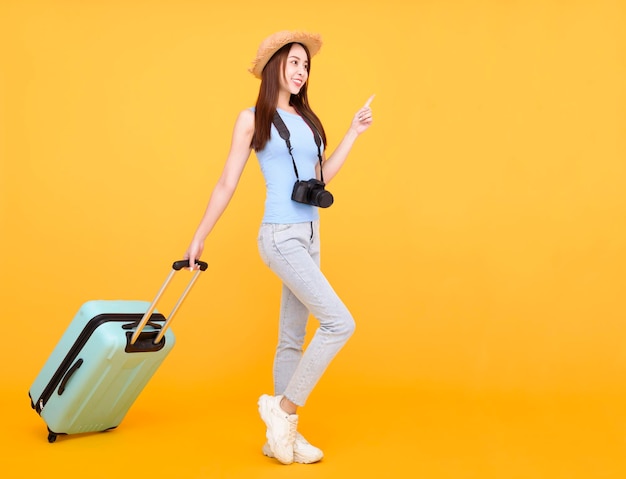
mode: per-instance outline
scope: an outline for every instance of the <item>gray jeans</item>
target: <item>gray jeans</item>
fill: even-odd
[[[262,224],[258,236],[259,252],[264,262],[283,282],[279,322],[279,337],[274,362],[274,386],[276,395],[283,394],[296,405],[302,406],[334,357],[354,332],[355,324],[350,313],[320,270],[319,221],[290,224]],[[307,322],[310,312],[319,322],[319,326],[305,351],[303,352]]]

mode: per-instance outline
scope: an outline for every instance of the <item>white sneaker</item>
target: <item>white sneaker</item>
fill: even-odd
[[[323,451],[320,449],[310,444],[300,433],[296,433],[296,439],[294,445],[294,456],[293,461],[297,463],[306,464],[314,463],[320,461],[323,457]],[[267,442],[263,446],[262,451],[265,456],[272,458],[275,458]]]
[[[294,448],[298,418],[296,414],[288,414],[279,406],[283,396],[276,396],[262,395],[258,401],[258,407],[261,417],[265,423],[267,428],[266,435],[269,447],[275,458],[284,464],[291,464],[294,459]]]

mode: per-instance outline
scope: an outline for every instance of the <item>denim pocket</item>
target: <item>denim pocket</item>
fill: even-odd
[[[273,231],[276,233],[286,231],[293,227],[293,224],[273,224]]]

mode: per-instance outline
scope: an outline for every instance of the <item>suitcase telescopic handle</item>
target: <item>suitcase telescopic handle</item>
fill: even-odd
[[[134,345],[141,333],[143,329],[148,322],[156,306],[176,272],[189,267],[189,260],[180,260],[174,262],[171,270],[148,309],[144,314],[130,340],[130,344]],[[165,323],[154,340],[154,344],[158,344],[161,340],[170,325],[173,318],[192,288],[200,273],[208,268],[208,264],[206,262],[195,260],[195,264],[199,266],[199,269],[195,271],[191,279],[172,310],[168,316]]]
[[[178,271],[184,268],[188,268],[189,266],[189,260],[185,259],[187,260],[182,260],[176,261],[173,263],[172,268],[173,270]],[[206,271],[208,267],[208,263],[195,259],[195,264],[200,267],[198,268],[202,271]]]

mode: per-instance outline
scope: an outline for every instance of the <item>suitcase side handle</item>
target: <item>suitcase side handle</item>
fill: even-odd
[[[148,323],[151,315],[160,299],[176,272],[189,267],[189,260],[180,260],[174,262],[171,270],[148,309],[144,314],[130,340],[130,344],[134,345],[146,324]],[[195,271],[191,279],[172,310],[168,316],[163,326],[154,340],[154,344],[158,344],[165,334],[173,318],[192,288],[200,273],[208,268],[208,263],[197,260],[194,262],[201,268]]]
[[[62,395],[65,391],[67,384],[69,380],[77,370],[81,367],[83,363],[83,359],[81,358],[70,368],[64,376],[58,389],[58,395]]]

